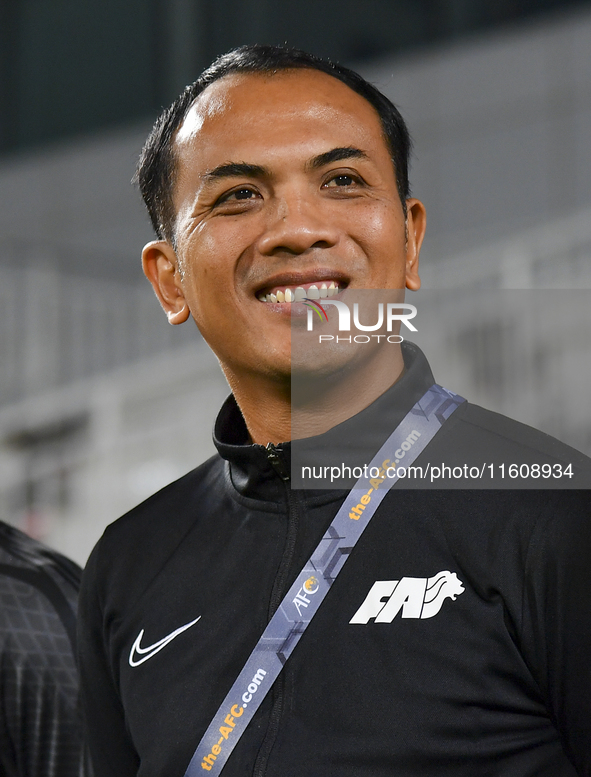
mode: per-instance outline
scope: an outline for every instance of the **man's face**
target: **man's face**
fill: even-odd
[[[378,115],[368,102],[337,79],[315,70],[293,70],[271,76],[236,74],[220,79],[206,89],[191,108],[175,139],[178,175],[174,193],[176,257],[169,246],[164,253],[177,268],[175,297],[169,305],[177,312],[185,302],[201,332],[227,370],[237,375],[252,372],[285,377],[290,371],[291,318],[297,307],[288,301],[300,286],[308,296],[334,295],[337,289],[393,289],[418,288],[417,261],[424,223],[422,205],[409,200],[408,238],[394,171]],[[158,253],[153,244],[145,249],[144,264]],[[182,314],[170,317],[175,322],[184,319]]]

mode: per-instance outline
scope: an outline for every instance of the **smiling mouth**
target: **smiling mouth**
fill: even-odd
[[[294,286],[279,286],[271,288],[269,291],[257,294],[259,301],[266,303],[285,303],[301,302],[307,299],[311,300],[331,297],[336,295],[344,288],[343,284],[339,285],[339,281],[331,280]]]

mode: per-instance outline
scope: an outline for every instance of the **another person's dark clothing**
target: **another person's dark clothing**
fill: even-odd
[[[224,768],[223,777],[551,777],[591,776],[591,499],[589,491],[477,490],[420,490],[395,486],[386,496],[315,617]],[[238,407],[230,397],[218,417],[215,436],[219,454],[148,500],[108,528],[89,560],[82,588],[79,644],[89,739],[97,777],[182,777],[195,748],[283,596],[323,535],[343,500],[345,492],[292,490],[270,463],[263,445],[251,445]],[[467,403],[455,412],[416,462],[490,456],[496,450],[513,461],[572,462],[581,479],[591,472],[589,459],[547,436]],[[434,381],[421,352],[405,349],[406,374],[386,393],[349,422],[351,445],[377,419],[386,436]],[[376,581],[392,581],[388,618],[364,617],[362,607]],[[442,595],[426,613],[427,592],[441,584]],[[423,587],[417,610],[414,590]]]
[[[78,683],[75,659],[75,626],[77,600],[81,571],[78,566],[58,553],[43,546],[16,529],[0,522],[0,777],[80,777],[89,773],[85,764],[81,719],[78,702]]]

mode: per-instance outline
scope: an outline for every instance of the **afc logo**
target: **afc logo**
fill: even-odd
[[[293,603],[296,607],[300,616],[302,608],[307,608],[310,603],[309,596],[313,595],[319,590],[319,583],[317,577],[311,575],[300,588],[293,601]]]

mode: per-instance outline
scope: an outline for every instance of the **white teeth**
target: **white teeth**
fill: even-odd
[[[340,288],[333,280],[328,287],[326,281],[321,284],[320,288],[315,284],[311,285],[306,289],[300,285],[293,290],[287,287],[285,290],[278,289],[272,293],[258,295],[259,301],[269,303],[300,302],[306,299],[314,300],[323,298],[331,297],[339,293]]]

